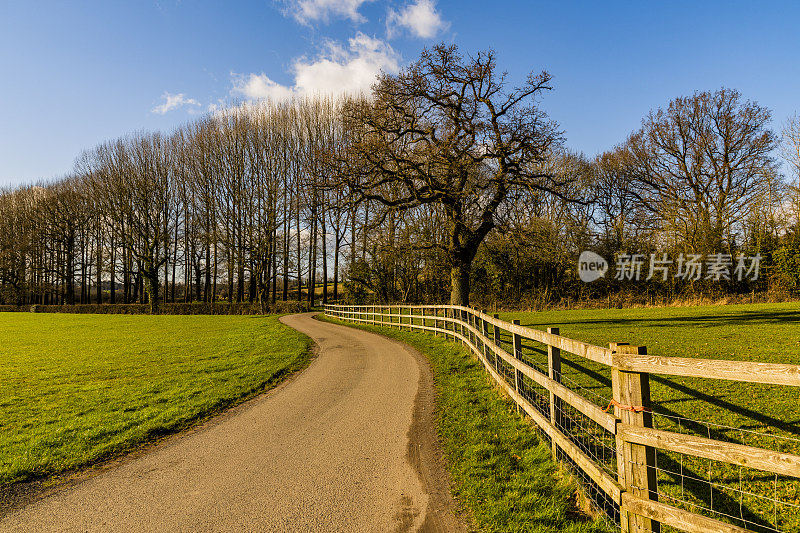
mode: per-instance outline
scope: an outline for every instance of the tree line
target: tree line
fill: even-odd
[[[337,191],[320,186],[316,155],[335,140],[338,103],[331,99],[307,99],[280,105],[244,105],[225,110],[186,125],[167,136],[161,133],[136,133],[100,145],[80,155],[73,174],[51,183],[21,187],[0,194],[0,285],[4,302],[53,304],[149,302],[155,311],[160,301],[258,301],[264,304],[277,299],[306,298],[313,303],[317,282],[329,285],[328,272],[333,272],[333,298],[337,296],[345,222],[357,216],[355,209],[331,211],[328,206],[336,201]]]
[[[314,305],[321,284],[320,298],[368,301],[444,301],[465,304],[473,300],[519,302],[527,298],[593,297],[626,288],[626,282],[608,279],[589,286],[576,280],[575,263],[580,250],[594,250],[611,258],[617,253],[762,253],[768,274],[758,282],[726,280],[724,291],[762,290],[770,283],[800,286],[800,246],[797,234],[800,200],[800,122],[794,117],[779,135],[771,129],[771,111],[728,88],[678,98],[644,117],[641,127],[613,149],[591,158],[567,149],[559,125],[543,111],[542,101],[552,87],[549,73],[533,73],[515,87],[498,68],[493,51],[464,56],[454,46],[438,45],[396,75],[382,74],[368,96],[314,97],[236,105],[184,125],[169,133],[134,133],[89,149],[78,157],[73,171],[62,179],[8,189],[0,192],[0,304],[149,303],[155,313],[160,302],[260,302],[263,308],[278,300],[299,299]],[[708,282],[672,279],[648,281],[647,289],[672,294],[705,289]]]

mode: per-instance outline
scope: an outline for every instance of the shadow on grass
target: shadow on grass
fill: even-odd
[[[702,480],[704,476],[680,463],[663,453],[658,453],[658,466],[664,474],[672,478],[674,485],[680,487],[699,501],[698,505],[727,516],[737,525],[745,527],[750,531],[758,533],[773,533],[777,530],[771,523],[760,516],[753,510],[725,492]],[[666,503],[676,504],[668,498],[661,498]],[[688,508],[694,512],[700,511],[689,504]],[[706,515],[720,519],[712,511]],[[720,480],[713,480],[716,484]],[[735,516],[737,510],[739,517]]]
[[[672,389],[692,397],[697,400],[709,403],[716,406],[744,416],[762,424],[796,435],[800,435],[800,424],[796,422],[782,420],[759,412],[740,405],[734,404],[720,398],[699,391],[682,384],[676,383],[669,379],[656,375],[651,375],[652,380]],[[660,411],[670,416],[684,416],[669,410],[661,403],[653,401],[653,403],[659,406]]]
[[[674,325],[681,325],[694,324],[705,327],[749,324],[753,325],[774,324],[800,323],[800,309],[790,311],[741,311],[737,313],[699,316],[700,315],[666,316],[647,318],[643,317],[631,318],[618,318],[578,319],[570,321],[562,321],[534,322],[522,324],[523,326],[538,329],[555,326],[566,326],[574,324],[587,325],[591,324],[598,325],[605,325],[634,326],[638,324],[650,327],[670,327]]]

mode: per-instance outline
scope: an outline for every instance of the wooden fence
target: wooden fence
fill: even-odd
[[[800,456],[767,449],[653,428],[649,380],[650,373],[800,387],[800,366],[779,364],[656,356],[648,355],[645,347],[613,342],[607,349],[560,336],[558,328],[538,330],[507,322],[468,307],[445,305],[411,306],[359,306],[325,305],[326,315],[350,322],[428,331],[457,339],[474,352],[494,379],[550,440],[555,458],[567,463],[610,508],[603,509],[624,532],[659,532],[663,526],[693,533],[763,531],[783,531],[777,527],[750,526],[743,520],[744,527],[660,501],[657,480],[656,449],[800,479]],[[561,355],[563,351],[610,368],[613,399],[605,408],[581,395],[561,379]],[[577,436],[579,427],[565,415],[566,409],[573,409],[609,438],[608,451],[615,457],[602,459]],[[547,368],[525,361],[522,348],[523,338],[545,345],[547,350]],[[544,392],[537,395],[533,388]]]

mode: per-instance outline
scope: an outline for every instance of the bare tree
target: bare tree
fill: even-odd
[[[168,259],[164,252],[171,237],[168,215],[174,193],[172,153],[165,138],[159,134],[135,136],[106,145],[86,154],[79,162],[79,168],[92,183],[95,197],[107,212],[113,212],[128,221],[124,244],[139,265],[139,271],[145,283],[152,314],[157,312],[159,303],[160,268]]]
[[[754,102],[743,101],[737,90],[723,89],[713,92],[702,92],[673,100],[667,108],[652,112],[644,119],[642,128],[631,136],[628,142],[635,179],[633,190],[644,206],[657,216],[665,230],[674,232],[688,248],[705,252],[727,249],[735,236],[736,226],[748,213],[752,203],[768,192],[769,176],[775,173],[776,167],[772,154],[776,144],[776,136],[768,127],[771,112]]]
[[[785,122],[782,132],[781,147],[783,156],[788,166],[791,175],[790,188],[791,198],[790,207],[792,220],[794,224],[800,225],[800,116],[794,115]]]
[[[446,249],[451,267],[451,303],[464,305],[469,302],[471,264],[481,242],[498,223],[497,213],[516,191],[522,189],[550,190],[558,186],[552,175],[540,171],[543,162],[561,137],[555,125],[537,105],[537,98],[550,88],[550,74],[530,75],[520,88],[508,90],[506,75],[497,73],[494,52],[483,52],[464,60],[455,46],[439,45],[423,52],[420,59],[396,76],[383,74],[372,90],[372,100],[363,100],[348,106],[347,117],[351,138],[350,165],[345,177],[352,191],[359,197],[379,202],[391,211],[403,211],[426,205],[437,205],[443,210],[448,226],[449,237]]]

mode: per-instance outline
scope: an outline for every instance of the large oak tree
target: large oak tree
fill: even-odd
[[[545,160],[560,143],[560,131],[539,107],[538,98],[550,88],[551,76],[545,72],[530,75],[520,87],[510,88],[506,74],[498,72],[494,53],[490,51],[467,57],[461,56],[455,46],[439,45],[423,52],[419,59],[397,75],[382,74],[373,88],[371,97],[353,102],[345,112],[351,136],[345,175],[348,184],[357,197],[383,205],[389,211],[406,211],[421,206],[429,206],[441,211],[447,224],[448,238],[445,248],[451,269],[451,304],[468,305],[471,265],[481,242],[500,222],[500,216],[510,201],[526,190],[554,190],[558,184],[553,175],[545,170]]]

